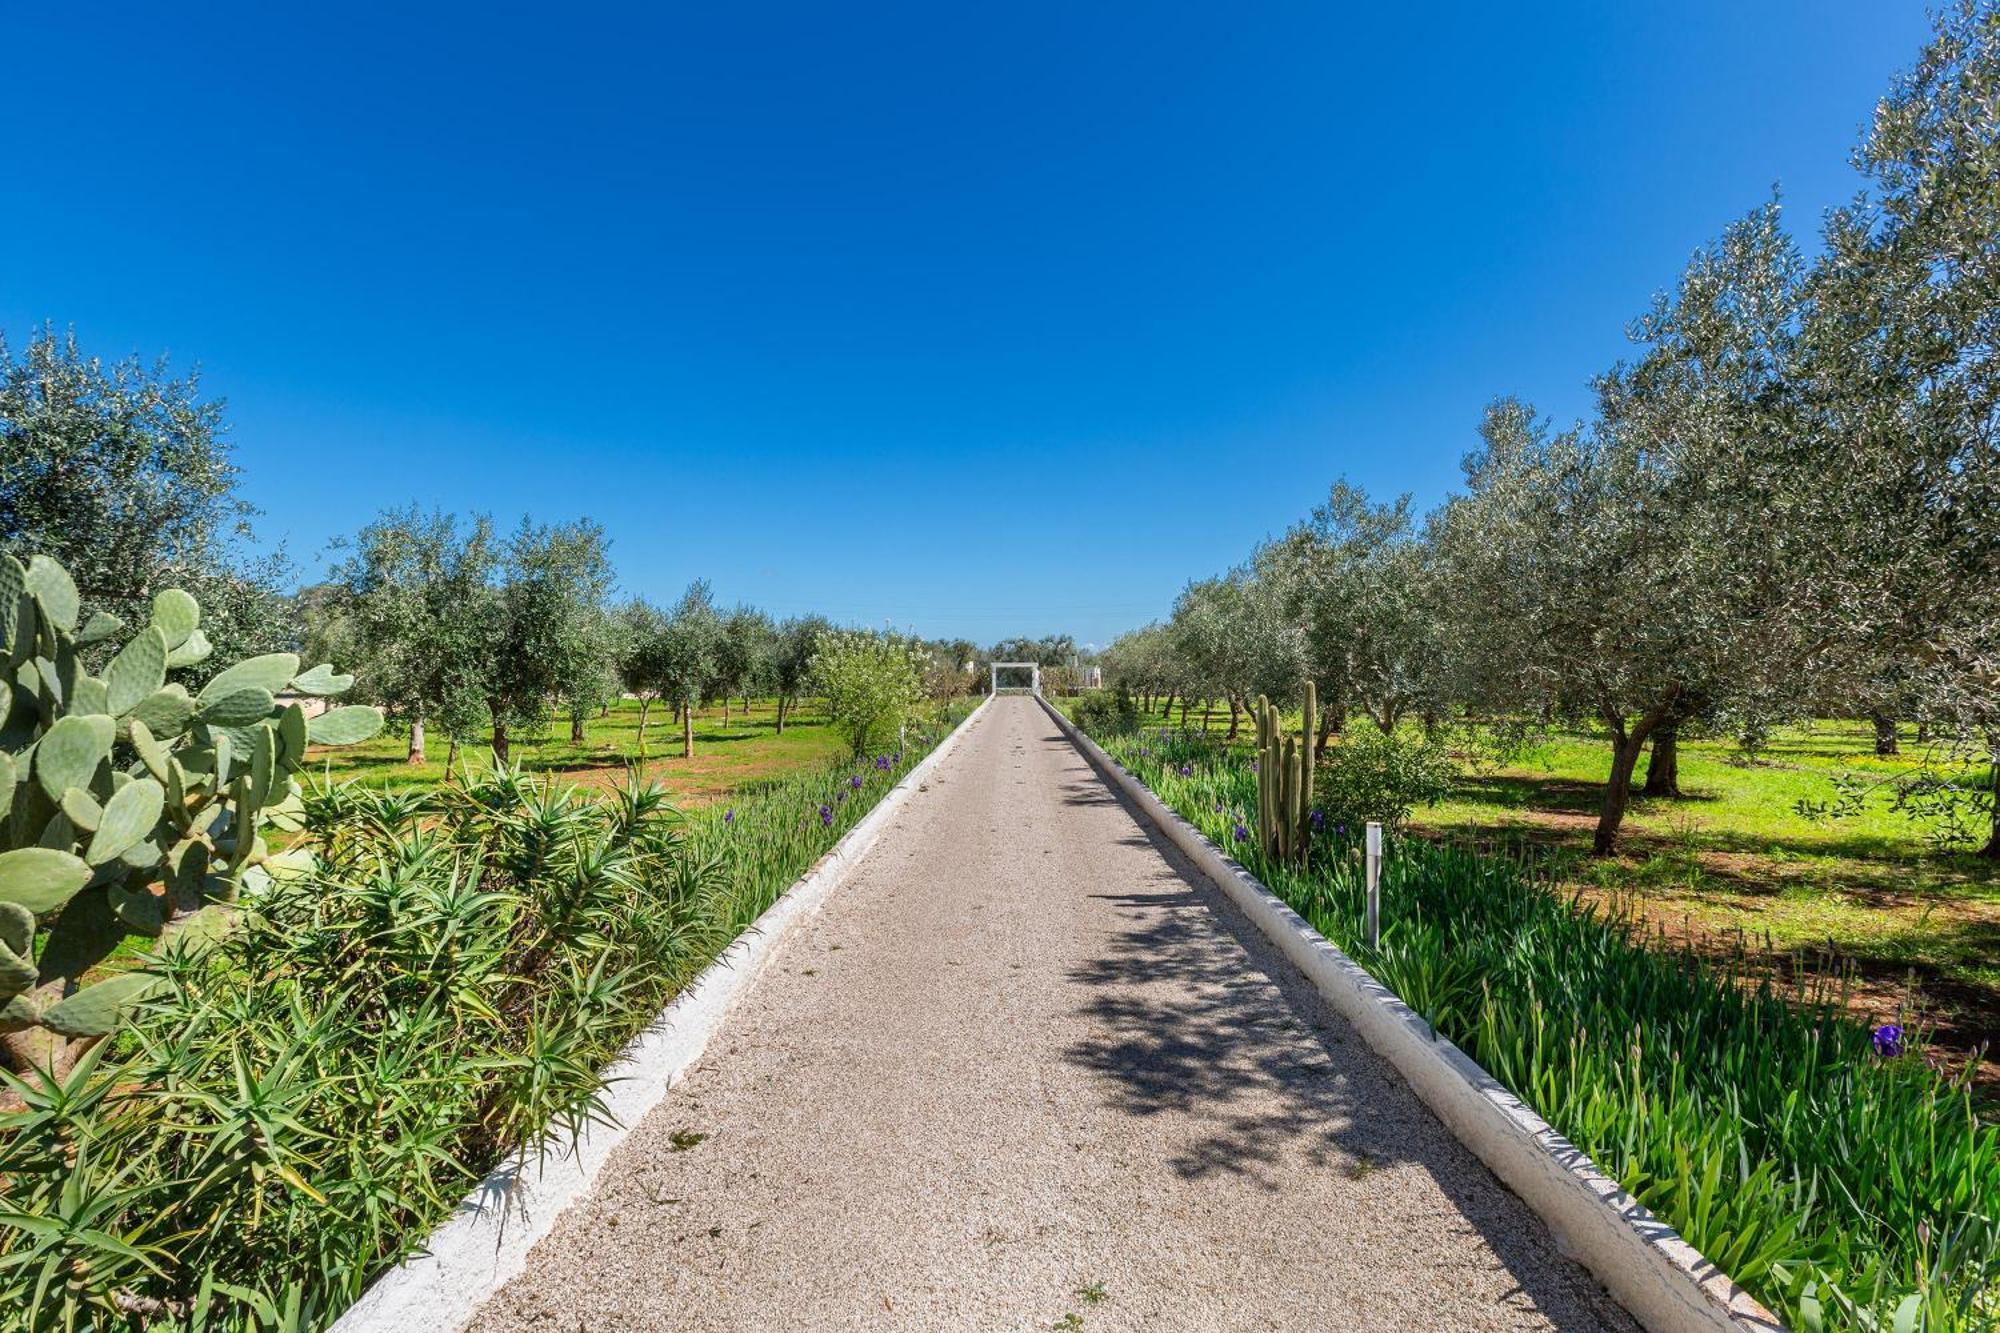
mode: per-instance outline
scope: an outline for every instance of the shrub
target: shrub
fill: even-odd
[[[1394,733],[1386,734],[1371,726],[1350,729],[1329,746],[1321,760],[1313,793],[1327,825],[1356,829],[1373,820],[1390,829],[1399,828],[1417,807],[1438,803],[1448,796],[1458,773],[1447,751],[1440,743]]]
[[[1079,697],[1071,708],[1074,721],[1095,735],[1112,735],[1127,734],[1137,729],[1140,724],[1137,704],[1128,691],[1121,687],[1115,692],[1103,690],[1089,691]]]
[[[903,726],[910,710],[922,697],[922,682],[929,655],[920,647],[896,636],[860,630],[827,630],[818,635],[811,669],[825,693],[833,723],[849,741],[853,755],[865,755],[875,743]]]

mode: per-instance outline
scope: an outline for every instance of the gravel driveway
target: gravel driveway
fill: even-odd
[[[1030,698],[998,699],[817,917],[802,924],[710,1043],[706,1056],[611,1158],[592,1197],[571,1210],[472,1326],[481,1330],[827,1330],[1625,1329],[1632,1325],[1584,1271],[1559,1257],[1545,1227],[1477,1162],[1199,874],[1121,801]]]

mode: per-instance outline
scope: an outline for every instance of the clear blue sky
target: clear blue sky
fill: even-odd
[[[1586,378],[1623,353],[1623,327],[1697,246],[1780,184],[1801,231],[1858,186],[1846,157],[1887,78],[1912,60],[1927,28],[1920,6],[1899,0],[1337,8],[1331,5],[765,5],[408,7],[28,5],[5,19],[11,142],[0,177],[0,325],[13,340],[52,319],[104,354],[169,353],[227,399],[247,494],[309,572],[327,541],[391,503],[602,521],[626,589],[666,599],[699,574],[725,599],[977,638],[1066,630],[1095,643],[1164,612],[1186,578],[1219,570],[1304,513],[1336,475],[1431,504],[1452,486],[1484,402],[1517,391],[1565,418],[1586,409]]]

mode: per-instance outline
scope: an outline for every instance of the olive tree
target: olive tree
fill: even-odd
[[[1962,0],[1942,12],[1932,41],[1881,102],[1855,160],[1871,187],[1857,202],[1830,215],[1803,328],[1804,376],[1818,415],[1790,452],[1794,484],[1786,497],[1823,536],[1809,556],[1817,597],[1865,679],[1887,672],[1915,709],[1950,737],[1953,766],[1983,754],[1989,834],[1982,854],[2000,859],[2000,522],[2000,271],[2000,21],[2000,7]]]
[[[1333,485],[1325,502],[1279,540],[1260,548],[1254,560],[1260,577],[1271,584],[1287,616],[1297,627],[1305,671],[1316,684],[1322,705],[1318,749],[1340,727],[1348,710],[1358,704],[1386,735],[1409,711],[1435,720],[1449,703],[1448,655],[1442,642],[1445,622],[1436,607],[1434,559],[1415,522],[1408,495],[1386,504],[1373,503],[1364,491],[1341,480]]]
[[[203,397],[197,376],[173,377],[163,360],[149,368],[135,358],[109,364],[82,351],[75,336],[44,327],[15,355],[0,336],[0,550],[23,561],[41,553],[68,568],[84,600],[129,624],[144,624],[154,593],[175,586],[195,596],[203,606],[205,635],[216,651],[211,663],[295,647],[296,625],[281,587],[289,569],[281,554],[254,555],[245,546],[252,509],[238,497],[221,401]],[[206,663],[188,672],[196,684],[212,666]]]
[[[814,681],[812,673],[813,659],[821,635],[833,627],[822,616],[790,617],[776,627],[771,660],[771,680],[777,699],[776,732],[782,735],[789,716],[797,701],[812,688]]]
[[[647,734],[651,708],[666,692],[671,661],[671,650],[668,631],[669,617],[645,599],[634,598],[618,609],[618,646],[617,671],[623,687],[637,698],[640,710],[637,732],[637,757],[642,764],[647,756]]]
[[[710,686],[711,697],[721,698],[724,708],[724,725],[730,723],[730,697],[742,695],[746,714],[750,708],[749,693],[763,685],[770,673],[774,631],[769,617],[759,610],[746,606],[738,606],[721,619]]]
[[[426,760],[426,724],[440,724],[455,745],[467,739],[486,719],[485,685],[491,588],[499,557],[489,521],[479,517],[462,526],[454,516],[411,509],[386,511],[353,538],[307,622],[313,638],[351,652],[365,696],[409,728],[408,762]]]
[[[492,725],[492,749],[497,759],[508,759],[512,732],[545,723],[555,702],[591,667],[600,650],[592,635],[612,580],[603,530],[588,520],[544,527],[525,520],[505,547],[498,585],[486,599],[486,702]]]
[[[1237,569],[1222,577],[1190,583],[1178,598],[1170,624],[1177,656],[1190,668],[1193,686],[1206,696],[1225,698],[1230,710],[1229,739],[1237,736],[1243,711],[1258,693],[1282,700],[1296,694],[1303,680],[1304,664],[1300,633],[1285,613],[1281,589],[1268,579],[1258,579],[1249,569]],[[1183,717],[1188,693],[1183,689]]]
[[[694,757],[693,716],[714,677],[722,633],[721,619],[716,612],[708,582],[699,579],[690,585],[667,619],[659,645],[658,676],[661,696],[676,706],[682,725],[682,758]]]

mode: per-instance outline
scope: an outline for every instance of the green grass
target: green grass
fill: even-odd
[[[1799,803],[1826,802],[1843,774],[1877,780],[1912,771],[1921,763],[1912,732],[1906,728],[1900,757],[1878,757],[1866,723],[1824,721],[1782,733],[1754,759],[1721,740],[1683,741],[1680,765],[1681,799],[1634,798],[1615,859],[1586,856],[1609,765],[1608,746],[1598,737],[1565,734],[1503,764],[1472,764],[1452,800],[1418,814],[1418,830],[1443,839],[1482,842],[1516,839],[1545,848],[1558,885],[1631,906],[1653,927],[1718,955],[1744,943],[1768,968],[1857,972],[1851,998],[1858,1011],[1878,1020],[1919,1012],[1937,1024],[1937,1040],[1959,1060],[2000,1045],[2000,867],[1964,851],[1939,851],[1925,835],[1933,825],[1909,820],[1879,791],[1852,817],[1818,820],[1798,813]],[[1981,1075],[1989,1090],[2000,1085],[2000,1067],[1988,1062]]]
[[[645,777],[662,785],[678,806],[698,806],[711,803],[760,780],[811,767],[842,756],[847,746],[830,725],[821,700],[803,700],[788,717],[783,735],[777,733],[775,699],[754,699],[747,715],[739,699],[731,704],[726,725],[721,704],[696,710],[694,758],[680,758],[681,734],[668,705],[653,704],[647,723]],[[553,720],[540,734],[514,737],[510,757],[528,773],[555,774],[582,785],[613,786],[638,759],[640,707],[636,700],[619,700],[605,716],[587,719],[583,745],[572,744],[568,719]],[[434,784],[447,776],[448,741],[433,732],[426,747],[428,762],[416,766],[407,762],[407,733],[386,733],[363,745],[318,753],[317,775],[386,790],[410,790]],[[482,742],[460,750],[460,763],[480,768],[488,763],[489,747]]]

